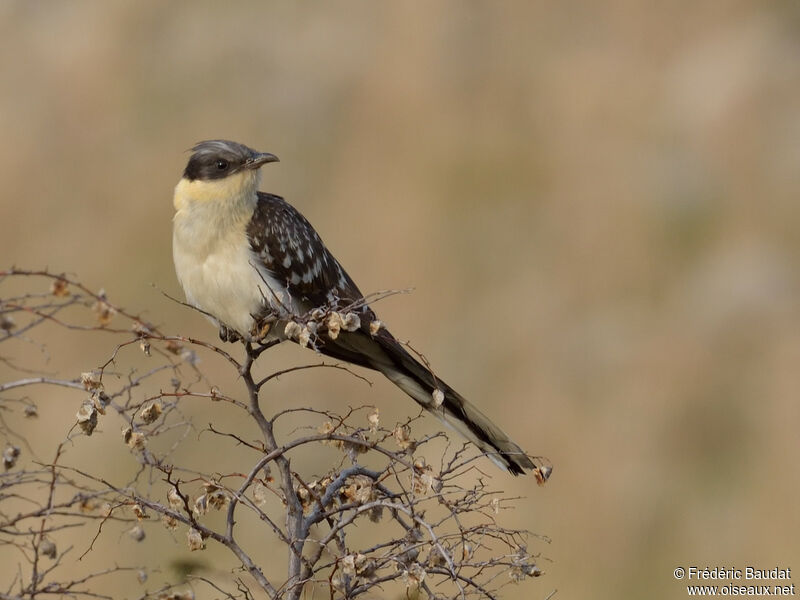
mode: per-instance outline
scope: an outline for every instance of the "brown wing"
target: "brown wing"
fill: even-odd
[[[286,286],[290,294],[304,305],[312,307],[344,307],[361,300],[363,296],[354,282],[325,246],[320,237],[303,215],[279,196],[259,192],[257,207],[247,229],[251,247],[256,257],[271,275]]]
[[[361,328],[352,332],[342,332],[334,339],[322,334],[314,347],[324,354],[381,372],[422,406],[433,412],[472,441],[494,461],[514,474],[521,474],[535,465],[515,443],[482,413],[407,352],[387,330],[381,329],[375,336],[370,333],[369,322],[375,318],[374,313],[364,304],[362,311]],[[310,308],[320,307],[343,308],[363,300],[363,296],[353,281],[327,249],[314,229],[300,213],[278,196],[259,192],[258,205],[247,230],[253,252],[270,275],[283,284],[298,304]],[[432,402],[435,389],[443,393],[440,405]]]

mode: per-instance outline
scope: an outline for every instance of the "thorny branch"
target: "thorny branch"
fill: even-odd
[[[413,433],[421,414],[387,427],[374,407],[351,408],[341,414],[313,407],[298,407],[278,396],[273,380],[319,367],[331,368],[369,382],[346,365],[319,363],[256,374],[270,345],[243,344],[243,354],[199,339],[168,333],[68,275],[13,269],[0,272],[0,414],[4,469],[0,479],[0,577],[0,600],[43,597],[112,598],[115,590],[130,588],[127,572],[134,572],[141,586],[140,598],[178,599],[198,597],[299,599],[305,592],[332,598],[419,593],[431,598],[496,598],[505,585],[540,575],[543,557],[528,550],[529,543],[548,539],[501,526],[499,515],[521,501],[493,490],[481,456],[471,446],[446,443],[443,432],[422,438]],[[99,332],[116,338],[99,362],[63,376],[50,371],[49,347],[54,339],[76,338],[72,364],[84,360],[86,335],[97,348]],[[295,336],[313,348],[314,336],[325,335],[333,309],[320,309],[294,320]],[[153,537],[152,564],[127,563],[125,545],[148,544]],[[170,558],[188,566],[182,575],[158,566]],[[184,558],[186,552],[206,550],[213,565]],[[195,418],[212,419],[212,413],[225,418],[198,431]],[[229,372],[224,391],[210,380],[220,378],[220,366]],[[549,467],[540,460],[539,480],[546,480]],[[38,421],[45,424],[50,435],[35,434]],[[31,351],[45,363],[32,369]],[[385,291],[369,301],[393,294]],[[427,462],[422,451],[437,459]]]

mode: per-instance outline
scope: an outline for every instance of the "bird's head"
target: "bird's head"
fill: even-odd
[[[270,162],[277,162],[279,159],[274,154],[258,152],[240,143],[224,140],[206,140],[195,145],[176,192],[181,191],[181,196],[194,201],[221,200],[239,198],[243,194],[253,196],[257,190],[260,180],[260,166]]]

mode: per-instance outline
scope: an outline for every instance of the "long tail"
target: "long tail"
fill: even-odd
[[[330,356],[379,371],[422,406],[476,445],[497,465],[515,475],[524,474],[526,469],[531,470],[536,467],[525,452],[485,415],[443,381],[434,377],[430,370],[419,362],[385,329],[381,329],[375,337],[364,331],[349,333],[342,332],[335,340],[326,339],[318,346],[321,352]],[[432,394],[438,389],[444,394],[443,402],[437,407]]]

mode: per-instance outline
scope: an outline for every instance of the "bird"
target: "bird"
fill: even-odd
[[[259,191],[262,166],[280,161],[274,154],[255,151],[247,145],[217,138],[196,143],[174,192],[173,255],[176,274],[188,303],[208,315],[219,328],[220,339],[231,342],[278,343],[289,340],[311,346],[324,355],[382,373],[410,397],[477,446],[493,462],[515,476],[536,469],[532,459],[489,418],[413,356],[382,324],[358,287],[324,243],[307,219],[281,196]]]

